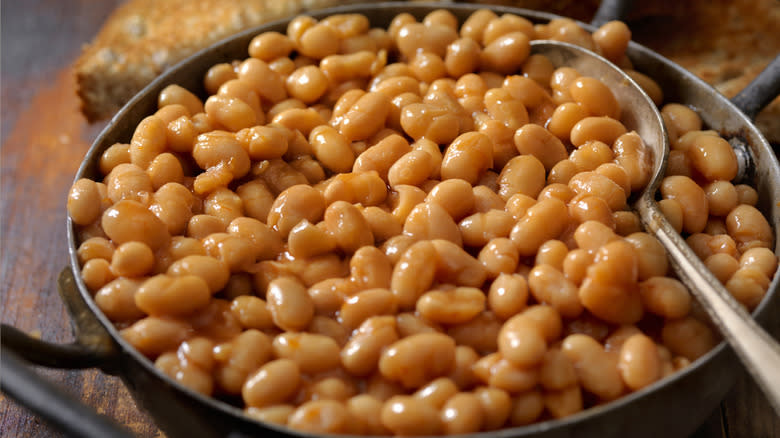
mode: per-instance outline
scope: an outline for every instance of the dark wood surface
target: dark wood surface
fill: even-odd
[[[65,199],[74,174],[92,139],[103,125],[88,125],[79,113],[70,66],[83,44],[92,38],[108,15],[121,0],[26,0],[3,2],[1,11],[1,76],[0,165],[0,280],[0,320],[29,332],[38,333],[45,340],[62,343],[72,340],[68,318],[56,292],[55,281],[57,274],[66,263]],[[121,381],[94,370],[79,371],[38,370],[41,376],[57,383],[78,399],[129,428],[138,436],[153,437],[161,435],[148,416],[138,410]],[[738,383],[721,406],[697,433],[695,437],[755,437],[780,438],[780,421],[772,412],[762,394],[742,371]],[[0,435],[10,437],[62,436],[47,425],[0,394]]]

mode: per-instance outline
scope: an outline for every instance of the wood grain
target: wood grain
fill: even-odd
[[[1,320],[27,331],[39,333],[43,339],[55,342],[68,342],[72,339],[69,321],[55,288],[57,273],[68,262],[65,232],[65,199],[74,174],[90,142],[102,126],[88,126],[79,113],[73,78],[68,67],[78,54],[82,45],[94,35],[102,22],[119,1],[49,0],[45,1],[2,2],[2,136],[0,189],[2,218],[0,224],[0,277],[3,281],[0,287]],[[39,370],[42,376],[59,384],[78,399],[127,426],[138,436],[153,437],[159,433],[147,415],[139,411],[119,379],[94,371],[73,371]],[[45,424],[4,397],[0,401],[0,435],[11,437],[62,436]]]
[[[72,341],[69,320],[55,290],[56,275],[66,263],[65,199],[74,174],[91,141],[101,129],[102,125],[88,125],[79,113],[70,66],[83,44],[94,35],[102,22],[120,0],[30,0],[3,3],[1,31],[2,100],[1,104],[0,195],[0,320],[30,332],[38,332],[43,339],[55,342]],[[77,398],[104,414],[127,426],[139,437],[153,437],[161,435],[147,414],[139,411],[120,380],[94,370],[82,371],[39,370],[42,376],[56,382]],[[697,438],[719,436],[780,438],[780,423],[753,383],[743,376],[722,406],[696,434]],[[0,434],[4,436],[45,436],[58,437],[62,435],[4,397],[0,396]]]

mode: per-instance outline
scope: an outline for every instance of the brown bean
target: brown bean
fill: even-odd
[[[452,370],[455,356],[455,342],[448,336],[437,333],[424,333],[407,337],[396,342],[383,352],[379,362],[379,370],[386,378],[400,382],[405,388],[417,388],[433,378],[446,375]]]

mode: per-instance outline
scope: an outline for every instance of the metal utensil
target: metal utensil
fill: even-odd
[[[696,297],[725,338],[734,349],[745,366],[764,392],[776,413],[780,414],[780,345],[759,326],[707,268],[668,222],[655,201],[655,195],[663,177],[669,153],[668,139],[661,116],[653,102],[631,78],[616,66],[593,52],[568,43],[553,41],[532,41],[532,52],[546,55],[555,67],[569,66],[575,69],[581,74],[600,79],[612,90],[622,110],[622,121],[627,128],[636,131],[653,153],[653,169],[650,181],[633,205],[647,230],[655,235],[667,250],[675,272]]]

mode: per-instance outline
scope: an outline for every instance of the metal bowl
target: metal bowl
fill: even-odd
[[[39,364],[69,368],[97,366],[107,373],[120,376],[139,405],[151,414],[158,426],[170,437],[313,436],[309,434],[250,419],[239,408],[195,392],[177,383],[155,368],[153,363],[124,340],[111,322],[101,313],[80,276],[72,274],[80,270],[77,254],[78,242],[74,224],[68,219],[69,265],[60,276],[60,291],[72,317],[77,334],[77,343],[67,346],[57,346],[30,339],[10,337],[4,326],[4,342],[12,346],[27,359]],[[685,369],[646,388],[563,419],[539,422],[528,426],[474,434],[482,438],[599,436],[604,437],[685,437],[694,431],[722,400],[736,378],[738,364],[730,348],[723,342]],[[780,212],[780,166],[769,145],[749,119],[724,97],[694,75],[645,47],[631,42],[627,52],[636,69],[654,78],[662,87],[667,100],[685,104],[695,109],[709,128],[718,131],[726,138],[737,137],[747,144],[756,165],[753,182],[760,199],[759,207],[776,229]],[[143,118],[157,110],[157,94],[168,84],[178,84],[200,95],[205,95],[201,79],[213,64],[246,58],[249,41],[260,32],[285,31],[289,19],[267,24],[238,34],[197,53],[163,74],[138,94],[114,117],[89,150],[75,178],[100,178],[98,162],[103,150],[117,142],[129,142],[136,126]],[[465,4],[373,3],[368,5],[353,5],[319,11],[310,15],[320,18],[337,13],[361,13],[366,15],[374,26],[386,27],[397,13],[407,12],[420,19],[432,10],[446,8],[462,20],[477,9],[488,8],[499,14],[514,13],[539,24],[560,17],[552,14],[508,7]],[[780,273],[776,273],[767,294],[752,315],[763,325],[780,306],[778,288]],[[595,27],[581,23],[591,33]],[[778,238],[776,233],[775,251],[778,255]]]

